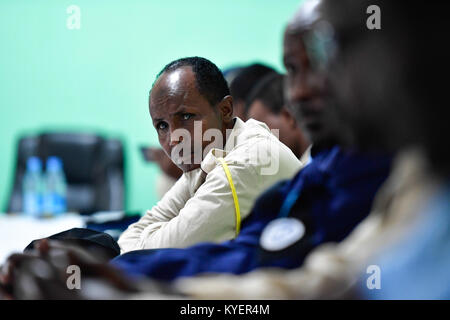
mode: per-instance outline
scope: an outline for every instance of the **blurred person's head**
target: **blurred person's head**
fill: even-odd
[[[279,140],[289,147],[299,159],[309,145],[309,142],[300,128],[292,114],[286,107],[283,87],[284,83],[284,76],[278,73],[274,73],[266,76],[255,86],[249,95],[246,106],[246,111],[247,117],[266,123],[270,129],[279,129]]]
[[[233,111],[233,102],[226,81],[217,66],[207,59],[196,57],[189,57],[176,60],[166,65],[158,75],[151,89],[149,100],[149,111],[161,145],[167,155],[173,159],[172,154],[173,149],[184,140],[178,135],[179,129],[189,133],[191,139],[189,149],[190,154],[181,154],[182,158],[191,160],[184,163],[177,163],[182,170],[186,172],[200,167],[200,163],[194,160],[195,145],[201,145],[202,155],[206,147],[212,142],[203,140],[203,133],[209,129],[217,129],[222,132],[223,142],[226,138],[226,130],[232,128],[234,124],[232,115]],[[201,134],[194,134],[194,121],[201,121]]]
[[[275,71],[274,69],[268,66],[259,63],[255,63],[248,66],[243,67],[239,69],[232,80],[230,84],[230,91],[233,98],[234,104],[234,115],[246,121],[245,106],[248,95],[259,80],[260,80],[265,76]]]
[[[438,74],[447,75],[449,68],[448,49],[442,42],[446,28],[445,7],[441,4],[429,4],[401,1],[354,1],[350,0],[336,1],[326,0],[322,9],[324,17],[332,26],[337,49],[331,73],[331,83],[337,99],[337,104],[354,132],[354,141],[394,151],[409,145],[422,145],[428,153],[432,162],[436,169],[450,173],[450,150],[442,143],[447,138],[449,111],[446,105],[446,83]],[[369,16],[366,11],[370,5],[377,5],[381,12],[381,30],[369,30],[365,24]]]
[[[319,10],[321,1],[317,0],[305,0],[285,29],[283,44],[283,62],[287,72],[285,88],[289,107],[296,118],[299,125],[308,135],[315,148],[319,148],[342,142],[340,136],[345,133],[331,101],[327,84],[326,61],[328,49],[321,41],[322,34],[316,30],[326,33],[326,26],[322,22]]]
[[[232,66],[234,67],[229,67],[221,70],[227,83],[230,86],[237,75],[241,72],[244,67],[240,66]]]
[[[367,18],[366,9],[372,4],[367,1],[360,1],[356,3],[349,1],[344,1],[337,6],[334,2],[324,1],[322,14],[330,23],[333,35],[332,41],[336,42],[337,54],[330,69],[330,82],[338,108],[352,129],[351,139],[354,143],[386,150],[395,150],[418,132],[409,132],[412,112],[412,103],[407,95],[405,84],[406,67],[408,63],[405,59],[408,54],[405,50],[407,44],[401,33],[401,22],[394,18],[391,10],[382,5],[382,30],[371,30],[367,28],[366,23]]]

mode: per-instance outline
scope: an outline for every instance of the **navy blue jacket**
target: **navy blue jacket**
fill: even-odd
[[[300,266],[307,253],[321,243],[341,240],[347,236],[357,224],[368,215],[375,194],[388,175],[390,167],[390,157],[379,155],[359,153],[342,149],[338,146],[325,150],[314,155],[310,164],[298,172],[293,179],[275,184],[258,198],[249,216],[243,221],[240,233],[235,239],[218,244],[212,243],[203,243],[182,249],[169,248],[132,251],[113,259],[110,263],[131,276],[145,276],[168,281],[184,276],[192,276],[199,273],[210,272],[241,274],[260,267],[276,266],[286,268],[294,268]],[[261,234],[268,223],[281,215],[294,217],[302,221],[306,231],[303,237],[288,247],[278,251],[266,251],[259,244]]]

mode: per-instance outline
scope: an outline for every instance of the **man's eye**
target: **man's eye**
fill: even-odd
[[[163,122],[159,122],[161,123],[158,123],[156,127],[158,131],[159,130],[163,130],[167,128],[167,123]]]
[[[189,113],[186,113],[182,115],[182,119],[184,120],[188,120],[192,118],[194,115]]]

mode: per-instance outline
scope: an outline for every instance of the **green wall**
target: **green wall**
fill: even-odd
[[[20,134],[47,129],[57,129],[84,130],[122,137],[126,141],[127,164],[127,210],[141,210],[151,207],[156,201],[154,179],[160,170],[154,165],[143,163],[137,147],[142,144],[158,145],[156,133],[152,127],[147,107],[148,92],[156,74],[165,64],[179,57],[197,55],[206,57],[222,68],[237,64],[259,61],[268,63],[281,71],[281,44],[283,27],[298,6],[300,0],[241,0],[237,1],[211,0],[205,1],[167,0],[163,1],[137,0],[122,1],[102,0],[0,0],[0,178],[0,212],[4,210],[9,195],[14,167],[16,142]],[[81,8],[81,29],[71,31],[65,26],[69,15],[65,10],[73,3]]]

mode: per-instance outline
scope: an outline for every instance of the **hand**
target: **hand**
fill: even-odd
[[[88,299],[121,298],[124,294],[139,292],[132,282],[118,271],[82,248],[59,241],[44,239],[36,243],[34,249],[23,254],[12,254],[0,271],[0,282],[4,298],[9,299]],[[72,290],[68,288],[67,282],[69,275],[67,271],[70,265],[79,266],[81,290]]]
[[[0,266],[0,299],[13,299],[13,286],[15,279],[14,275],[14,270],[18,269],[25,261],[29,260],[33,257],[27,253],[27,255],[21,254],[12,254],[7,260],[4,265]]]

